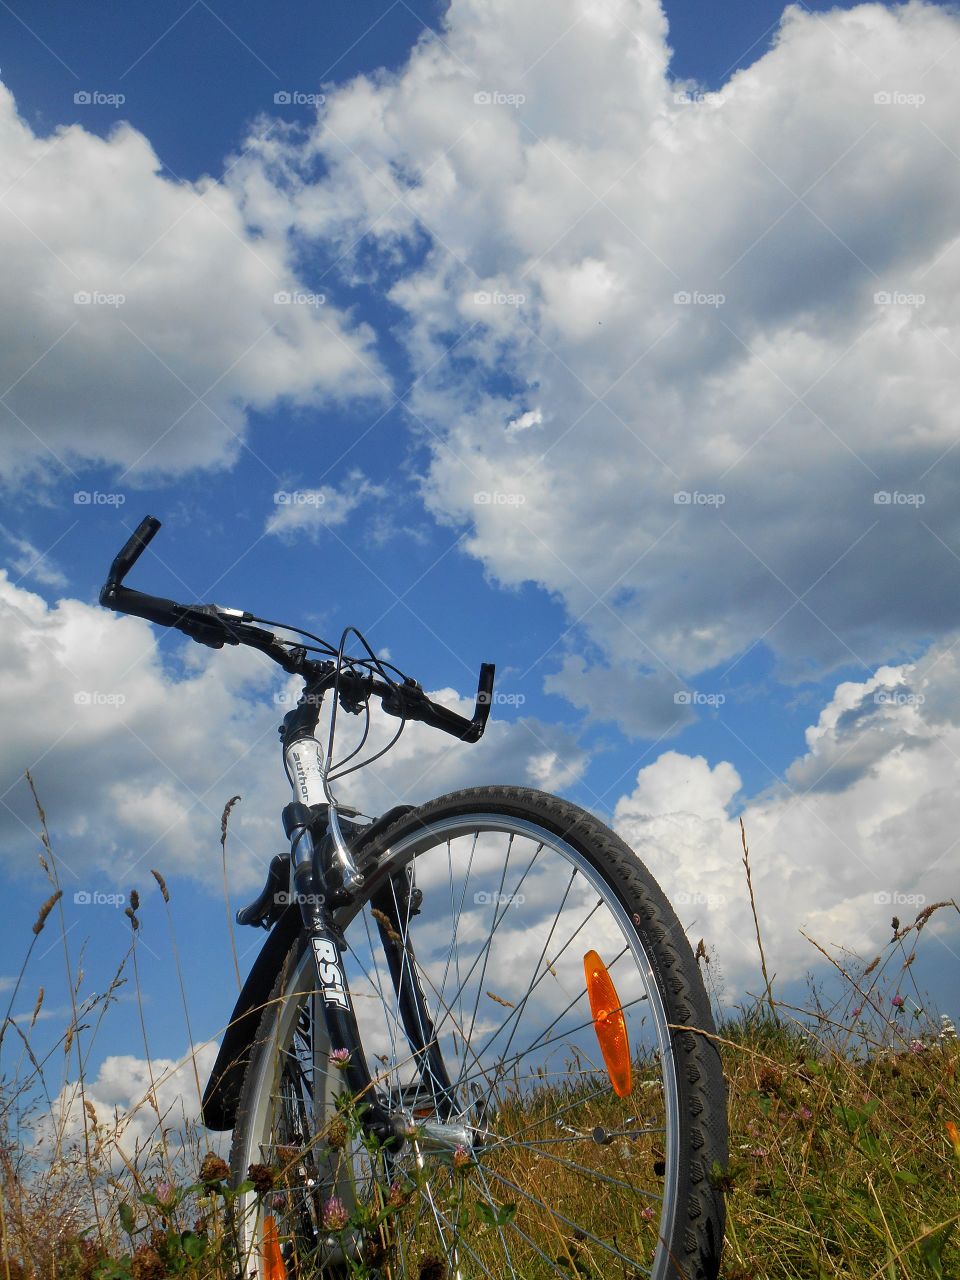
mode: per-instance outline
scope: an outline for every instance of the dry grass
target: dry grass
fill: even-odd
[[[804,1009],[778,1001],[763,964],[763,991],[752,1003],[722,1018],[718,1037],[730,1088],[731,1162],[714,1173],[726,1190],[729,1214],[723,1280],[907,1280],[960,1277],[960,1045],[950,1020],[927,1008],[913,979],[914,961],[932,919],[958,912],[951,901],[927,908],[905,926],[895,921],[891,942],[871,963],[842,963],[810,941],[835,969],[830,1003],[812,989]],[[139,1111],[153,1113],[153,1132],[130,1151],[126,1117],[105,1121],[85,1096],[85,1068],[97,1030],[124,982],[137,986],[137,906],[130,908],[130,942],[108,990],[85,999],[66,942],[55,858],[38,803],[41,863],[51,888],[26,939],[26,957],[0,1035],[14,1070],[0,1078],[0,1280],[223,1280],[239,1274],[233,1199],[222,1168],[202,1162],[207,1140],[195,1127],[177,1125],[157,1100],[165,1081],[154,1078]],[[59,927],[64,939],[64,971],[70,1017],[54,1047],[39,1058],[30,1040],[44,996],[40,994],[30,1023],[9,1017],[40,933]],[[580,1177],[546,1161],[536,1173],[542,1197],[601,1233],[613,1207],[600,1193],[584,1208]],[[604,1276],[580,1238],[520,1206],[517,1211],[539,1247],[571,1276]],[[514,1125],[534,1136],[558,1102],[546,1090],[515,1104]],[[623,1143],[624,1177],[648,1173],[660,1155],[652,1143]],[[487,1271],[499,1277],[497,1223],[474,1222],[472,1229]],[[651,1239],[654,1226],[639,1197],[632,1220],[618,1223],[623,1246]],[[468,1212],[469,1171],[448,1176],[452,1211]],[[624,1121],[613,1100],[596,1104],[589,1121],[613,1129]],[[555,1273],[530,1248],[523,1264],[524,1280]],[[494,1172],[519,1182],[516,1150],[503,1156]],[[171,928],[168,887],[156,872]],[[425,1254],[425,1275],[444,1275]],[[144,1053],[149,1049],[145,1018],[142,1023]],[[700,951],[709,984],[710,960]]]

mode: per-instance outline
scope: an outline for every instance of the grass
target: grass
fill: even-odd
[[[960,1045],[951,1020],[928,1008],[914,980],[914,962],[933,918],[959,910],[953,901],[928,907],[906,925],[895,919],[889,944],[870,961],[839,961],[811,939],[811,947],[836,970],[830,1002],[812,985],[804,1008],[779,1001],[767,973],[759,924],[756,932],[762,967],[762,994],[718,1018],[718,1040],[729,1085],[730,1165],[712,1172],[726,1192],[728,1211],[723,1280],[903,1280],[960,1278]],[[87,998],[66,944],[56,863],[39,803],[40,859],[51,890],[26,938],[26,956],[0,1032],[0,1044],[15,1066],[0,1078],[0,1280],[235,1280],[245,1264],[237,1230],[238,1196],[203,1130],[177,1125],[162,1103],[164,1080],[155,1077],[141,1106],[155,1118],[153,1133],[132,1151],[124,1141],[126,1117],[100,1118],[84,1093],[85,1069],[100,1024],[125,981],[137,991],[138,902],[131,894],[130,941],[108,990]],[[477,1203],[469,1164],[436,1178],[452,1221],[469,1223],[471,1244],[488,1275],[503,1276],[501,1233],[512,1217],[533,1239],[521,1263],[524,1280],[556,1273],[541,1260],[544,1253],[571,1276],[607,1278],[587,1239],[537,1216],[529,1206],[496,1195],[493,1210]],[[63,937],[67,1024],[51,1050],[35,1051],[32,1036],[45,995],[39,992],[31,1021],[9,1016],[40,934],[59,925]],[[603,1233],[614,1205],[602,1188],[584,1206],[581,1179],[549,1160],[537,1172],[540,1194],[591,1230]],[[393,1229],[415,1210],[417,1173],[359,1204],[370,1237],[389,1243]],[[558,1101],[546,1087],[505,1109],[500,1122],[535,1135]],[[654,1166],[660,1153],[651,1138],[580,1150],[583,1163],[617,1151],[625,1169]],[[244,1189],[270,1205],[281,1198],[291,1166],[254,1168]],[[655,1223],[638,1197],[632,1220],[617,1222],[624,1244],[653,1238]],[[613,1098],[597,1101],[588,1121],[614,1131],[631,1112]],[[359,1142],[360,1130],[348,1105],[324,1139],[332,1147]],[[424,1280],[443,1280],[445,1268],[424,1244],[410,1269]],[[511,1180],[520,1155],[515,1149],[490,1162],[491,1176]],[[360,1259],[353,1268],[357,1276],[390,1275]],[[173,915],[166,883],[156,874],[171,931]],[[700,950],[702,972],[711,986],[710,956]],[[139,1001],[141,1022],[144,1054],[148,1054],[147,1027]],[[748,850],[744,839],[744,862],[751,899]]]

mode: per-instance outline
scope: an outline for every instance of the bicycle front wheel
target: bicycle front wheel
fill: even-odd
[[[400,1120],[406,1138],[398,1151],[377,1148],[359,1123],[363,1102],[345,1097],[336,1049],[327,1039],[312,955],[303,935],[293,944],[262,1022],[240,1099],[233,1151],[234,1174],[241,1179],[251,1164],[265,1164],[277,1173],[272,1195],[248,1194],[241,1216],[242,1242],[252,1276],[361,1274],[408,1280],[486,1277],[538,1280],[561,1276],[707,1280],[718,1273],[723,1233],[723,1199],[711,1173],[727,1159],[725,1090],[709,1006],[692,952],[676,916],[648,870],[613,832],[580,808],[540,792],[491,786],[450,794],[408,813],[364,849],[365,896],[337,917],[347,942],[344,962],[378,1102]]]

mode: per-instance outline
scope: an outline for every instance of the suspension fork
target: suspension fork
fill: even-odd
[[[297,798],[285,807],[281,818],[290,844],[291,889],[300,909],[316,971],[316,984],[331,1050],[342,1049],[349,1055],[341,1067],[348,1091],[360,1101],[360,1118],[365,1131],[386,1146],[395,1147],[400,1142],[389,1113],[379,1100],[364,1052],[342,957],[347,944],[333,918],[334,909],[348,902],[363,881],[344,839],[336,816],[336,806],[328,788],[322,747],[314,736],[327,680],[306,686],[297,707],[285,716],[280,730],[286,773]],[[316,817],[312,806],[327,802],[328,831],[317,848],[314,837]]]
[[[340,827],[335,800],[330,791],[323,751],[314,736],[327,681],[306,686],[297,708],[284,717],[281,733],[286,771],[297,798],[283,810],[284,829],[290,842],[291,888],[299,905],[313,956],[330,1047],[350,1054],[342,1069],[351,1094],[362,1099],[361,1121],[366,1131],[394,1150],[403,1140],[399,1127],[378,1098],[364,1053],[342,958],[347,943],[332,917],[334,909],[350,902],[364,882]],[[398,1010],[420,1076],[442,1122],[449,1119],[454,1109],[453,1090],[419,978],[414,951],[408,935],[409,916],[419,911],[419,891],[412,887],[405,869],[396,874],[370,897],[397,1002]],[[329,829],[317,848],[314,838],[315,816],[310,805],[318,803],[322,791]]]
[[[400,1140],[389,1112],[380,1102],[365,1056],[342,957],[347,944],[333,917],[333,908],[347,900],[347,890],[328,885],[324,870],[331,840],[328,834],[321,843],[319,851],[315,848],[311,826],[313,815],[307,806],[294,802],[283,811],[284,825],[291,844],[292,877],[295,898],[300,908],[314,964],[317,994],[321,1004],[331,1051],[344,1050],[348,1056],[345,1063],[334,1068],[342,1071],[348,1092],[359,1101],[360,1117],[364,1130],[385,1146],[396,1147]]]
[[[453,1089],[419,977],[413,945],[409,937],[409,919],[419,913],[422,893],[412,885],[406,867],[393,876],[371,896],[371,903],[397,1001],[399,1014],[421,1078],[441,1120],[448,1120],[454,1111]]]

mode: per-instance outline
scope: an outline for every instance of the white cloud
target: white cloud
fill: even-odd
[[[141,1058],[131,1054],[111,1054],[102,1061],[96,1076],[85,1080],[82,1094],[76,1082],[67,1083],[53,1100],[49,1113],[36,1125],[34,1137],[49,1140],[55,1132],[66,1146],[80,1139],[85,1129],[92,1134],[95,1125],[100,1144],[91,1141],[95,1160],[119,1173],[128,1162],[134,1162],[142,1175],[154,1169],[178,1169],[195,1177],[197,1172],[196,1148],[199,1140],[204,1148],[218,1146],[217,1135],[198,1128],[200,1110],[198,1088],[203,1089],[216,1057],[216,1043],[195,1045],[179,1058]]]
[[[774,47],[705,102],[669,82],[665,15],[653,0],[569,0],[550,6],[453,0],[440,37],[424,37],[401,72],[357,79],[334,91],[308,142],[256,146],[230,177],[247,194],[247,215],[271,230],[330,240],[343,252],[365,232],[362,271],[368,273],[375,240],[416,375],[410,404],[437,440],[424,484],[433,513],[471,531],[464,545],[507,585],[533,580],[563,600],[570,614],[618,671],[631,662],[663,685],[727,663],[760,639],[775,651],[787,676],[861,659],[866,670],[958,623],[955,363],[960,344],[960,116],[957,85],[960,19],[944,7],[917,2],[813,14],[789,5]],[[479,490],[519,495],[523,502],[476,504]],[[921,495],[917,501],[875,502],[874,494]],[[524,422],[534,395],[541,418],[533,431]],[[397,272],[412,247],[418,266]],[[596,710],[608,700],[598,678]],[[313,180],[319,155],[328,176]]]
[[[518,432],[525,431],[542,424],[543,420],[542,410],[538,409],[528,410],[509,422],[506,428],[508,432]]]
[[[385,497],[384,487],[372,483],[358,471],[354,470],[347,477],[342,486],[324,485],[317,488],[283,489],[274,494],[275,511],[266,524],[266,533],[290,535],[301,532],[310,532],[315,536],[323,528],[343,525],[355,509],[365,501]]]
[[[49,552],[42,552],[27,539],[20,536],[0,525],[0,532],[11,546],[15,554],[7,559],[12,572],[17,575],[17,581],[30,576],[43,585],[57,588],[65,586],[67,581],[66,577],[49,556]]]
[[[173,473],[231,462],[245,437],[247,410],[267,410],[281,399],[293,405],[311,405],[330,397],[384,394],[385,378],[371,347],[372,333],[328,300],[321,304],[298,281],[284,241],[251,233],[234,193],[209,177],[192,184],[169,179],[144,136],[122,124],[105,140],[73,125],[41,138],[18,116],[10,92],[0,85],[0,161],[7,177],[0,231],[7,304],[0,311],[0,427],[4,438],[2,473],[7,479],[59,462],[71,468],[103,462],[137,474]]]
[[[784,780],[748,801],[743,812],[760,920],[770,968],[783,980],[800,977],[820,962],[799,928],[829,948],[844,946],[867,958],[889,940],[891,916],[911,921],[924,905],[954,897],[960,861],[955,819],[955,798],[960,780],[960,708],[956,694],[960,663],[953,647],[935,646],[917,664],[882,668],[866,681],[842,683],[807,734],[808,751],[787,769]],[[714,945],[731,983],[730,996],[748,989],[759,967],[744,875],[739,823],[731,814],[740,804],[741,779],[732,765],[669,751],[638,773],[635,789],[616,805],[615,826],[657,877],[695,942],[701,936]],[[926,929],[944,941],[956,937],[956,921],[943,914],[932,917]]]

